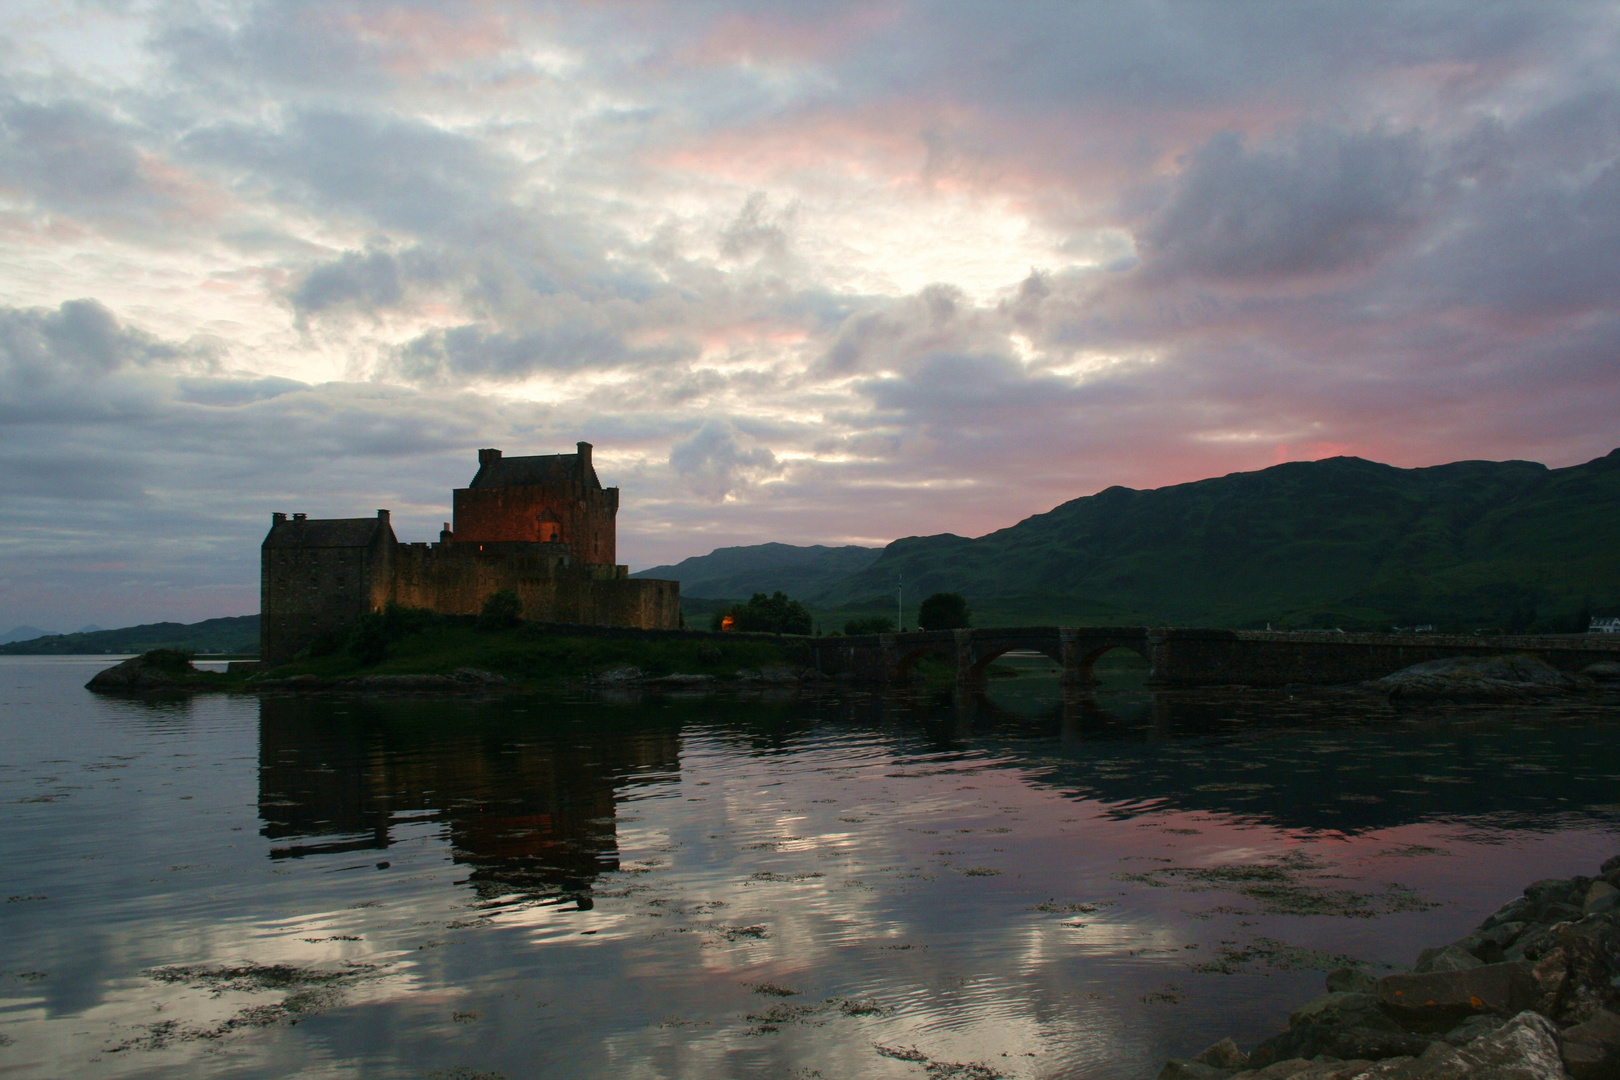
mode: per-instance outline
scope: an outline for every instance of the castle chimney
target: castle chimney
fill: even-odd
[[[293,513],[293,522],[304,522],[307,518],[307,513]]]
[[[287,514],[283,512],[272,512],[272,521],[273,525],[284,524],[287,520]]]
[[[577,443],[577,451],[581,473],[588,477],[591,470],[591,462],[592,444],[582,441]]]
[[[489,448],[478,450],[478,459],[480,466],[502,459],[502,452],[500,449]]]
[[[449,543],[453,541],[453,534],[450,522],[444,522],[440,535],[440,543]]]
[[[380,522],[387,524],[390,520],[390,511],[386,509],[377,509],[377,517]]]

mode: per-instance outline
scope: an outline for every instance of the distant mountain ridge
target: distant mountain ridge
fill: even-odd
[[[172,648],[198,653],[257,654],[259,647],[259,615],[211,619],[192,624],[163,622],[116,629],[37,637],[0,645],[0,655],[55,655],[121,653],[139,653],[158,648]]]
[[[771,593],[780,590],[797,597],[817,595],[870,565],[880,556],[882,549],[856,546],[798,546],[776,543],[715,549],[709,555],[691,557],[677,564],[654,567],[629,575],[634,578],[649,578],[680,581],[683,597],[723,599],[746,598],[757,592]]]
[[[781,589],[830,618],[840,611],[893,611],[896,583],[903,578],[908,612],[932,591],[961,592],[974,608],[978,625],[1033,623],[1313,627],[1372,627],[1431,623],[1449,629],[1495,628],[1563,632],[1576,630],[1585,614],[1620,614],[1620,451],[1562,470],[1527,461],[1469,461],[1409,470],[1352,457],[1300,462],[1156,489],[1108,488],[976,539],[946,534],[902,538],[882,549],[763,546],[729,548],[636,575],[680,579],[684,597],[734,599]]]
[[[1348,456],[1291,464],[1152,490],[1109,488],[974,540],[949,534],[898,539],[872,565],[813,598],[823,608],[888,594],[901,575],[918,598],[935,591],[954,591],[1007,612],[1023,607],[1070,621],[1225,626],[1322,626],[1433,623],[1459,628],[1484,626],[1553,632],[1575,630],[1583,612],[1620,614],[1620,452],[1561,470],[1526,461],[1469,461],[1408,470]]]

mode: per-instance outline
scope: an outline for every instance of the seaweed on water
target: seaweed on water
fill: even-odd
[[[1114,875],[1115,879],[1160,888],[1175,888],[1187,892],[1223,890],[1239,894],[1258,906],[1262,914],[1370,918],[1399,912],[1427,910],[1437,905],[1418,896],[1413,890],[1397,883],[1387,883],[1377,892],[1364,892],[1313,885],[1309,882],[1340,877],[1326,872],[1327,868],[1307,855],[1292,853],[1269,862],[1209,867],[1164,867],[1137,873]]]
[[[894,1047],[873,1043],[874,1048],[879,1055],[893,1059],[923,1065],[930,1080],[1003,1080],[1006,1075],[981,1062],[960,1063],[935,1061],[915,1047]]]
[[[219,1039],[236,1030],[296,1022],[341,1001],[343,987],[352,981],[373,975],[378,965],[350,962],[339,970],[304,968],[283,964],[266,965],[248,962],[235,965],[178,965],[148,969],[141,974],[158,983],[183,985],[207,990],[214,999],[226,992],[285,992],[285,996],[278,1002],[246,1006],[212,1027],[185,1027],[173,1019],[145,1025],[145,1033],[108,1049],[111,1054],[131,1050],[159,1050],[179,1042]]]
[[[1257,965],[1280,971],[1312,970],[1329,971],[1347,967],[1364,968],[1369,965],[1358,958],[1290,944],[1267,937],[1257,937],[1241,948],[1234,947],[1232,943],[1222,943],[1214,959],[1190,965],[1189,970],[1197,973],[1226,975],[1248,973]]]

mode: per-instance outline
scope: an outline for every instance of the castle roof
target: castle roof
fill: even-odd
[[[583,471],[590,486],[600,488],[600,484],[587,456],[582,469],[581,454],[555,454],[512,457],[490,457],[483,460],[477,473],[469,484],[470,488],[490,488],[552,485],[566,482],[580,476]]]
[[[355,519],[310,519],[296,517],[291,520],[275,519],[264,543],[264,547],[335,548],[361,548],[370,546],[377,539],[379,530],[391,529],[386,517],[374,517]]]

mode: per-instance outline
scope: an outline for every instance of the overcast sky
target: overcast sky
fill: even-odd
[[[256,612],[259,544],[273,510],[354,517],[390,507],[401,540],[432,540],[484,445],[519,454],[560,452],[589,439],[604,482],[621,486],[619,558],[637,568],[744,542],[881,544],[919,532],[978,535],[1114,484],[1148,488],[1297,459],[1353,454],[1405,466],[1508,456],[1567,466],[1620,446],[1620,4],[1600,2],[1218,3],[473,2],[5,2],[0,21],[0,619],[55,629]]]

